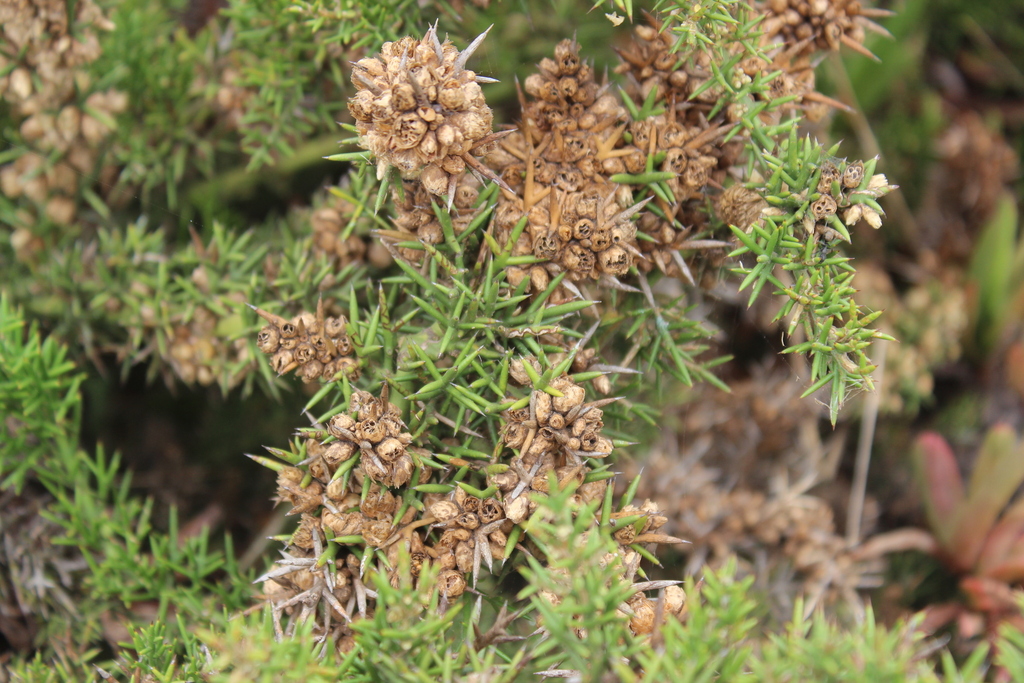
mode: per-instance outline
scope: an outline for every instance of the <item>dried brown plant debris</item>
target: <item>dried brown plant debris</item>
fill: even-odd
[[[0,493],[0,633],[14,651],[29,653],[37,646],[36,638],[49,624],[55,627],[65,619],[69,625],[78,614],[76,604],[82,573],[89,565],[74,546],[51,543],[51,538],[62,534],[62,526],[42,515],[49,497],[33,493],[30,486],[25,492],[16,495],[10,488]]]
[[[358,362],[353,356],[353,346],[346,329],[347,322],[344,316],[336,317],[327,316],[322,298],[318,303],[316,313],[303,313],[290,320],[251,306],[267,323],[258,334],[257,345],[263,353],[270,355],[272,368],[280,375],[294,371],[307,383],[317,379],[332,380],[341,373],[355,379],[358,375]]]
[[[940,162],[933,168],[924,200],[922,225],[927,226],[926,243],[936,249],[942,258],[965,262],[971,254],[980,229],[992,216],[998,199],[1019,173],[1019,158],[1000,131],[993,129],[978,112],[968,110],[958,114],[935,143]]]
[[[657,452],[644,463],[644,476],[639,493],[651,496],[661,507],[669,532],[691,542],[680,549],[687,554],[686,573],[696,573],[705,565],[720,566],[732,556],[739,560],[740,571],[757,577],[757,585],[767,590],[780,618],[790,616],[792,602],[798,594],[807,595],[811,605],[839,603],[857,609],[860,603],[856,591],[877,585],[878,563],[861,557],[836,530],[831,507],[823,500],[807,493],[808,483],[789,484],[783,479],[776,479],[760,489],[730,484],[722,474],[699,463],[691,463]]]
[[[935,382],[934,371],[961,358],[963,351],[961,342],[969,326],[968,299],[963,274],[950,267],[902,292],[897,291],[888,273],[876,265],[869,262],[860,265],[854,280],[860,301],[872,310],[886,310],[880,329],[900,340],[900,344],[889,344],[887,348],[884,380],[877,390],[880,394],[880,411],[889,414],[915,414],[921,406],[932,400]]]
[[[418,179],[430,194],[452,196],[459,176],[469,167],[489,177],[494,175],[475,159],[497,137],[492,134],[493,115],[485,100],[479,84],[491,81],[464,67],[487,33],[482,34],[461,53],[448,41],[441,43],[433,26],[420,41],[410,37],[383,44],[380,56],[363,58],[353,63],[352,79],[358,93],[348,101],[362,143],[377,159],[379,180],[383,178],[389,165],[396,167],[404,179]]]

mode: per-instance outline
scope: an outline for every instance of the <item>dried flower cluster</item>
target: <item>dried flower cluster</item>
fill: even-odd
[[[409,37],[384,44],[379,57],[363,58],[353,64],[353,82],[358,92],[349,102],[349,109],[355,119],[361,143],[377,157],[378,178],[383,178],[388,166],[397,167],[404,179],[418,178],[429,193],[453,196],[459,176],[469,167],[487,173],[475,158],[492,138],[492,113],[487,105],[479,84],[491,81],[464,67],[486,33],[480,36],[461,54],[449,41],[438,41],[435,26],[419,41]]]
[[[548,263],[510,271],[510,280],[515,284],[529,276],[534,292],[544,289],[551,276],[565,270],[573,281],[625,275],[639,255],[632,218],[643,206],[634,203],[628,187],[611,182],[610,175],[622,171],[621,152],[613,150],[622,132],[627,113],[615,95],[595,81],[592,67],[580,60],[578,43],[565,39],[555,47],[554,57],[541,60],[539,71],[526,79],[524,87],[531,100],[522,99],[521,129],[505,139],[486,161],[497,170],[512,192],[503,193],[496,212],[496,231],[500,241],[506,242],[517,223],[525,214],[528,224],[515,245],[513,254],[533,254]]]
[[[63,226],[71,225],[76,217],[80,177],[93,174],[102,143],[112,132],[113,118],[127,109],[127,98],[123,93],[112,90],[89,93],[91,85],[82,67],[101,56],[96,30],[110,30],[113,26],[104,16],[100,7],[90,0],[74,4],[74,16],[67,15],[68,4],[62,1],[29,2],[22,0],[0,5],[0,74],[0,89],[20,124],[19,132],[24,142],[36,150],[19,156],[13,163],[0,167],[0,189],[7,197],[14,198],[24,195],[39,207],[42,216],[23,214],[20,218],[25,226],[32,225],[41,218]],[[28,258],[42,247],[26,227],[21,227],[12,237],[20,258]],[[101,176],[112,181],[113,166],[102,170]]]
[[[391,250],[396,242],[415,240],[428,245],[438,245],[444,238],[443,229],[433,206],[433,196],[420,182],[404,181],[401,196],[394,195],[395,215],[392,221],[394,230],[378,230],[377,234]],[[480,182],[474,175],[463,174],[457,177],[451,204],[450,218],[455,236],[462,234],[479,212],[478,201],[480,190]],[[422,257],[423,252],[418,250],[398,248],[397,255],[409,262],[418,262]]]
[[[370,236],[373,224],[368,208],[357,206],[348,200],[351,191],[347,177],[336,187],[330,187],[324,192],[319,192],[314,196],[311,208],[297,211],[297,218],[304,228],[307,224],[312,230],[314,253],[323,253],[332,258],[339,270],[350,264],[366,263],[378,268],[386,268],[391,262],[391,257],[386,248]]]
[[[113,26],[96,3],[88,0],[74,4],[75,16],[69,17],[67,3],[60,0],[13,0],[0,6],[0,26],[2,30],[2,51],[0,55],[0,72],[5,74],[0,80],[0,90],[19,116],[28,116],[59,108],[74,97],[76,89],[82,89],[89,84],[75,80],[83,78],[79,67],[97,59],[102,51],[95,30],[111,30]]]
[[[838,51],[843,45],[869,57],[875,58],[863,45],[867,29],[888,36],[886,30],[871,19],[892,16],[892,11],[866,7],[857,0],[769,0],[759,6],[766,16],[763,26],[765,39],[781,41],[791,53],[804,56],[820,50]]]
[[[550,485],[549,473],[553,471],[561,487],[573,480],[580,484],[577,494],[580,502],[585,503],[604,495],[606,480],[584,483],[588,468],[586,458],[604,458],[612,452],[612,442],[600,434],[603,424],[601,407],[616,399],[606,399],[584,404],[585,390],[566,376],[552,380],[550,387],[563,394],[560,398],[536,389],[531,392],[529,407],[504,413],[507,421],[503,434],[504,445],[519,452],[511,459],[507,470],[488,476],[488,485],[497,487],[503,495],[502,505],[507,517],[518,524],[536,509],[536,503],[528,493],[547,494]],[[523,360],[516,360],[510,373],[512,378],[527,385],[530,379],[522,368]]]
[[[237,385],[248,372],[250,356],[248,342],[244,337],[227,342],[217,330],[219,317],[206,307],[198,307],[191,315],[189,320],[176,324],[166,352],[167,361],[176,375],[187,384],[211,385],[218,381],[225,369],[232,366],[240,368],[234,376],[226,378],[225,385],[231,387]]]
[[[312,615],[321,603],[327,603],[319,627],[342,651],[351,646],[350,620],[372,613],[374,593],[365,584],[367,571],[385,571],[392,583],[402,580],[397,568],[401,550],[410,554],[412,578],[420,577],[424,562],[436,565],[438,588],[448,602],[458,598],[479,575],[482,567],[504,562],[511,551],[509,538],[515,533],[518,543],[532,544],[519,525],[537,507],[536,496],[548,494],[552,472],[563,485],[572,480],[579,485],[573,499],[580,503],[604,497],[608,479],[586,482],[589,458],[600,458],[611,452],[612,443],[600,434],[602,401],[586,404],[583,389],[563,375],[550,385],[564,396],[556,398],[542,391],[531,392],[531,410],[509,415],[504,444],[519,451],[508,460],[487,466],[487,485],[494,494],[474,495],[461,486],[440,485],[449,474],[430,462],[432,454],[415,446],[397,407],[389,402],[387,386],[379,398],[363,391],[354,391],[347,411],[336,414],[326,424],[305,432],[298,455],[269,449],[291,465],[255,458],[278,471],[278,498],[291,505],[290,513],[301,518],[278,565],[263,577],[265,597],[272,603],[280,634],[282,614],[292,614],[292,625]],[[680,542],[657,531],[667,520],[649,500],[641,506],[627,506],[611,515],[610,524],[622,523],[613,534],[622,547],[617,554],[626,580],[632,580],[641,559],[634,545]],[[646,613],[646,584],[637,584],[636,606],[624,608]],[[388,561],[382,566],[361,550],[363,546],[381,551]],[[328,562],[318,562],[330,544],[336,544],[338,553]],[[409,487],[442,489],[408,496]],[[634,632],[646,634],[650,630],[638,621]],[[469,464],[461,459],[449,466]]]
[[[341,372],[353,379],[358,376],[358,362],[352,356],[353,346],[346,330],[347,320],[343,317],[326,316],[322,298],[318,303],[316,314],[303,313],[290,320],[252,307],[268,324],[261,329],[257,338],[257,345],[263,353],[271,356],[271,366],[279,375],[294,371],[307,383],[321,378],[327,381],[333,380]]]
[[[816,234],[826,241],[833,241],[841,236],[833,222],[840,217],[845,226],[852,227],[862,220],[877,230],[881,225],[881,212],[875,201],[897,187],[889,184],[882,173],[866,177],[864,163],[860,161],[848,162],[844,160],[825,160],[820,167],[820,174],[816,189],[817,199],[813,200],[804,218],[805,227],[808,233]]]
[[[1019,176],[1019,155],[1000,133],[991,129],[982,116],[972,110],[958,114],[936,142],[936,151],[943,162],[936,167],[924,201],[924,215],[921,224],[924,242],[939,252],[940,257],[964,262],[969,258],[975,246],[979,229],[988,222],[1000,198],[1007,189],[1009,183]]]

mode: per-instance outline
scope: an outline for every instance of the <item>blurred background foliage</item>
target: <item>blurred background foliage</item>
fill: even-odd
[[[260,323],[246,302],[287,315],[313,309],[320,291],[361,284],[385,271],[392,259],[370,236],[382,219],[361,202],[373,178],[322,158],[339,150],[351,89],[349,65],[391,38],[422,34],[433,20],[460,46],[494,24],[474,59],[477,72],[500,79],[486,91],[497,121],[513,122],[519,113],[515,84],[563,38],[575,35],[599,74],[616,63],[614,48],[629,45],[630,21],[615,26],[626,5],[551,0],[419,2],[182,0],[15,0],[0,9],[0,331],[7,335],[0,363],[10,379],[24,357],[37,381],[29,396],[22,380],[2,389],[2,533],[14,546],[62,537],[49,550],[7,557],[24,569],[0,583],[0,662],[43,680],[74,678],[85,662],[108,662],[146,649],[152,663],[182,651],[151,652],[174,631],[193,662],[205,657],[190,625],[211,616],[211,639],[242,662],[253,656],[242,621],[226,624],[227,614],[250,606],[252,577],[265,565],[265,537],[285,528],[268,504],[274,478],[239,455],[280,441],[300,423],[311,389],[272,373],[255,346]],[[1024,242],[1019,225],[1019,157],[1024,149],[1024,5],[1020,1],[908,0],[882,4],[897,13],[883,23],[894,37],[871,36],[866,45],[881,61],[850,52],[831,54],[818,67],[818,90],[854,108],[806,125],[806,132],[852,159],[880,156],[878,168],[902,188],[883,202],[889,217],[881,232],[862,224],[852,237],[860,302],[888,312],[878,323],[900,342],[886,344],[874,394],[859,395],[833,428],[820,404],[799,398],[809,371],[798,359],[784,360],[772,301],[749,308],[734,283],[719,282],[702,294],[701,311],[715,326],[712,352],[735,356],[716,373],[732,390],[639,380],[634,387],[654,387],[638,398],[664,410],[657,429],[633,429],[636,445],[619,465],[630,476],[645,468],[638,498],[658,500],[674,534],[693,544],[661,555],[663,579],[725,567],[749,578],[744,594],[759,596],[762,620],[778,624],[826,603],[851,620],[863,615],[859,596],[874,595],[877,620],[889,624],[926,609],[925,627],[952,637],[952,653],[969,671],[979,643],[1019,617],[1016,575],[979,596],[949,589],[974,571],[932,539],[924,506],[962,484],[949,468],[971,474],[992,427],[1024,433]],[[943,475],[916,479],[908,452],[925,429],[940,433],[950,453]],[[1020,636],[1010,630],[993,677],[1020,669]],[[17,583],[34,575],[54,585],[28,602]],[[770,656],[800,659],[791,641],[771,641]],[[827,639],[825,623],[810,630],[809,643]],[[47,476],[68,486],[65,498],[46,485]],[[31,4],[40,25],[17,23]],[[16,413],[15,407],[40,405],[54,413]],[[90,595],[88,605],[56,596]],[[864,451],[874,458],[864,480]]]

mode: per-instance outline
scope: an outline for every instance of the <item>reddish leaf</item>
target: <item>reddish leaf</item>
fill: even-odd
[[[950,543],[950,549],[966,567],[973,567],[976,563],[986,539],[999,514],[1024,480],[1024,461],[1013,430],[1009,426],[1000,424],[990,429],[981,447],[971,479],[966,502],[957,516],[956,529]]]
[[[977,574],[984,576],[992,576],[1003,580],[1015,581],[1024,577],[1008,578],[1003,575],[1008,570],[1003,566],[1008,562],[1024,569],[1024,552],[1018,548],[1024,538],[1024,499],[1018,501],[1005,512],[989,533],[980,552],[977,563]],[[997,571],[1002,574],[998,577],[993,574],[997,567],[1003,567]]]
[[[912,457],[927,516],[934,535],[944,549],[950,554],[954,554],[954,549],[949,545],[954,534],[957,513],[964,499],[964,485],[955,458],[948,444],[939,434],[932,432],[925,432],[918,437],[913,450]]]
[[[962,579],[960,585],[961,590],[966,594],[969,606],[973,609],[991,614],[998,614],[1016,611],[1016,600],[1012,590],[1005,582],[978,577],[970,576]]]

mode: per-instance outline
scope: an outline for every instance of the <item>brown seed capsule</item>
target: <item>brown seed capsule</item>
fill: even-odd
[[[480,526],[480,520],[477,514],[470,512],[464,512],[457,517],[456,522],[458,525],[465,529],[474,530]]]
[[[456,518],[460,513],[459,507],[451,501],[443,500],[431,505],[428,509],[429,514],[435,518],[440,524],[446,524]]]
[[[371,418],[362,420],[356,425],[355,432],[356,437],[361,441],[365,440],[371,443],[378,443],[383,439],[386,433],[385,427],[376,420]]]
[[[855,189],[860,186],[864,178],[864,167],[863,162],[858,161],[847,166],[843,174],[842,181],[843,187],[847,189]]]
[[[665,594],[664,603],[666,612],[678,616],[682,615],[685,607],[686,596],[683,588],[677,585],[665,587]]]
[[[456,598],[463,594],[467,585],[464,575],[459,571],[452,569],[448,569],[441,572],[438,576],[438,588],[440,593],[450,599]]]
[[[490,475],[487,480],[489,486],[495,486],[505,494],[515,488],[519,481],[518,475],[511,471]]]
[[[475,543],[471,540],[461,542],[455,547],[454,551],[456,562],[456,567],[461,571],[465,573],[471,572],[473,568],[474,549]]]
[[[518,524],[526,518],[529,512],[529,501],[526,495],[521,495],[514,500],[503,504],[506,518],[516,524]]]
[[[835,214],[837,209],[837,202],[829,195],[822,195],[819,199],[812,203],[811,210],[816,220],[821,221]]]
[[[380,458],[386,462],[392,462],[396,460],[406,453],[405,447],[399,439],[393,437],[389,437],[381,441],[375,448],[375,452]]]
[[[346,482],[342,479],[335,479],[328,484],[326,493],[329,499],[335,502],[342,501],[346,495]]]
[[[294,360],[294,356],[292,351],[282,348],[275,353],[271,359],[271,367],[279,375],[287,371],[292,367]]]
[[[482,501],[478,513],[482,524],[488,524],[502,518],[504,514],[499,502],[493,498],[489,498]]]
[[[443,195],[447,193],[449,179],[449,175],[438,164],[431,164],[423,168],[420,180],[426,190],[432,194],[437,195]]]
[[[257,345],[263,353],[272,354],[279,349],[281,337],[280,332],[276,327],[267,325],[261,330],[257,337]]]
[[[337,337],[346,336],[347,338],[346,329],[347,320],[343,317],[337,318],[331,317],[325,318],[324,329],[324,334],[333,339]],[[343,355],[347,352],[342,351]]]
[[[821,175],[817,187],[817,191],[822,194],[831,194],[833,190],[832,186],[834,182],[840,180],[841,175],[838,169],[834,163],[830,161],[826,161],[821,168]]]
[[[292,544],[303,549],[312,549],[314,546],[314,536],[319,536],[320,532],[319,521],[318,519],[307,514],[303,514],[300,524],[294,533],[291,540]]]
[[[630,620],[630,627],[634,634],[639,635],[649,634],[653,631],[655,619],[655,610],[654,603],[650,600],[646,598],[629,602],[634,613],[634,615]]]
[[[321,517],[321,527],[330,532],[325,534],[328,538],[335,536],[340,536],[345,527],[345,517],[331,512],[324,508]]]
[[[384,479],[385,484],[392,487],[400,487],[404,486],[410,481],[415,470],[415,464],[409,455],[406,453],[397,458],[393,466],[389,477]],[[410,512],[415,510],[410,507]]]
[[[330,418],[327,425],[327,432],[336,438],[341,439],[348,438],[343,435],[343,431],[351,433],[354,429],[357,423],[350,416],[344,413],[340,413]]]
[[[398,505],[398,501],[391,492],[378,486],[373,485],[360,505],[360,510],[366,517],[374,519],[386,519],[390,522],[392,516],[397,509]]]
[[[391,520],[383,519],[367,522],[362,531],[362,535],[367,544],[374,547],[382,547],[391,535],[393,531]]]
[[[553,402],[553,408],[560,413],[566,413],[577,406],[583,403],[585,396],[585,390],[581,387],[570,380],[567,384],[564,382],[559,384],[553,383],[556,389],[562,393],[563,397],[554,397]]]
[[[578,495],[580,495],[583,502],[588,503],[603,498],[607,484],[607,480],[601,480],[582,484],[578,490]]]
[[[601,252],[598,258],[599,266],[602,271],[610,275],[617,276],[626,274],[632,264],[632,259],[631,254],[622,247],[617,245],[614,245],[609,248]]]
[[[446,529],[436,544],[437,549],[452,550],[461,542],[469,540],[472,535],[471,531],[458,527]]]
[[[594,224],[592,220],[585,218],[581,218],[573,227],[573,237],[578,240],[583,240],[591,238],[594,232]]]
[[[557,236],[551,232],[546,232],[535,237],[533,243],[533,254],[541,259],[548,260],[553,259],[558,255],[559,247]]]

